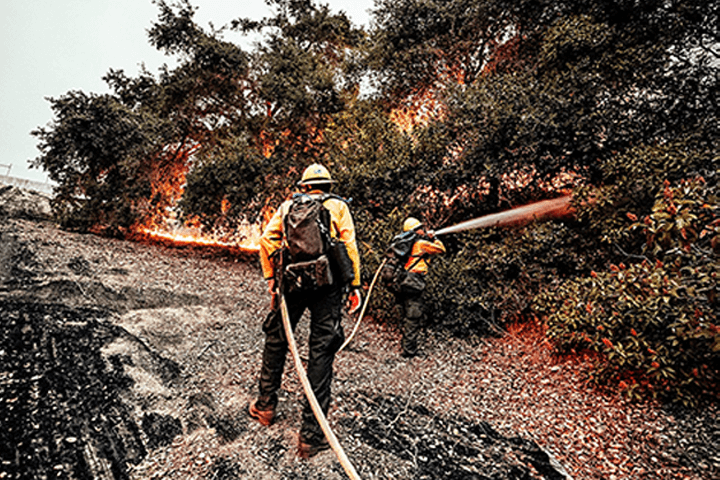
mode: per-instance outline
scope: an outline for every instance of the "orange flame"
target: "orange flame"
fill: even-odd
[[[390,115],[391,121],[397,126],[399,130],[405,133],[411,133],[415,128],[427,126],[431,122],[443,118],[446,114],[446,109],[445,105],[438,101],[433,91],[427,89],[426,91],[409,96],[402,105],[391,110]]]
[[[221,212],[224,216],[225,215],[229,212],[231,205],[228,199],[227,198],[223,198],[221,202]]]
[[[144,219],[130,229],[130,237],[171,243],[175,245],[213,247],[253,254],[259,252],[259,225],[242,224],[234,231],[220,231],[214,234],[204,233],[201,223],[197,217],[192,217],[181,224],[178,219],[175,208],[184,191],[187,173],[190,166],[189,158],[200,146],[195,145],[183,150],[180,146],[173,154],[161,159],[156,163],[150,175],[151,181],[151,196],[136,206],[144,212]],[[226,198],[221,201],[221,211],[225,216],[230,210],[231,204]]]
[[[438,93],[446,89],[448,85],[454,84],[461,85],[465,84],[465,71],[461,68],[443,71],[432,87],[413,93],[406,98],[402,105],[391,110],[390,119],[403,133],[410,133],[417,127],[424,127],[433,121],[442,120],[447,114],[447,107],[439,98]]]
[[[252,254],[257,254],[259,251],[259,239],[260,235],[259,228],[255,225],[249,225],[239,229],[235,236],[241,240],[237,241],[226,241],[215,237],[211,235],[206,235],[202,233],[197,229],[188,227],[181,227],[174,230],[166,230],[145,228],[141,227],[137,232],[145,238],[156,241],[169,242],[174,245],[185,246],[212,247]]]
[[[164,218],[155,217],[152,221],[134,228],[134,236],[143,239],[172,243],[173,245],[184,246],[212,247],[252,254],[259,253],[260,226],[256,224],[243,223],[233,231],[229,231],[219,228],[217,233],[205,233],[198,217],[190,217],[182,225],[178,222],[176,214],[173,209],[168,209],[168,215]],[[226,200],[222,202],[221,209],[229,208],[230,204]]]
[[[278,141],[271,138],[270,139],[269,135],[264,131],[259,134],[259,141],[260,147],[262,154],[265,158],[270,158],[272,155],[278,143]]]

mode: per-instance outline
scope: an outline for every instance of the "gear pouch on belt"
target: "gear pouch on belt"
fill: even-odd
[[[400,284],[400,292],[405,293],[418,293],[422,292],[426,288],[426,284],[425,280],[422,275],[412,272],[407,272],[404,278]]]
[[[322,255],[315,260],[294,263],[286,266],[284,275],[285,287],[288,292],[302,291],[315,289],[333,283],[333,279],[328,258],[326,255]]]

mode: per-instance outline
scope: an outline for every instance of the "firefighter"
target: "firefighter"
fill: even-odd
[[[313,286],[311,280],[306,278],[302,289],[288,279],[291,265],[278,265],[286,262],[289,248],[288,233],[291,229],[286,218],[291,211],[294,199],[285,201],[267,224],[260,239],[260,260],[262,272],[273,298],[271,311],[262,326],[266,336],[259,381],[259,395],[248,407],[249,415],[264,425],[270,425],[275,415],[288,346],[283,327],[278,295],[284,295],[288,310],[293,331],[306,309],[310,311],[309,359],[307,369],[307,376],[323,412],[327,414],[331,399],[331,385],[335,354],[345,338],[341,324],[341,310],[345,293],[349,289],[347,304],[349,313],[353,313],[361,305],[360,288],[360,263],[354,224],[348,205],[341,197],[331,196],[330,189],[334,182],[327,168],[319,164],[314,164],[305,169],[298,184],[301,193],[294,196],[305,194],[321,202],[330,214],[330,235],[344,244],[349,262],[352,278],[347,285],[343,285],[336,271],[333,280],[324,279]],[[302,413],[302,423],[299,435],[298,454],[305,459],[330,447],[312,411],[309,402],[305,398]]]
[[[405,358],[410,358],[420,354],[418,346],[421,330],[425,315],[424,294],[426,284],[425,280],[428,270],[429,256],[445,253],[445,247],[441,241],[436,238],[432,232],[426,232],[423,223],[413,217],[408,217],[403,224],[403,232],[413,232],[417,235],[412,247],[410,255],[404,266],[406,273],[402,282],[399,286],[396,298],[402,307],[403,315],[402,331],[403,335],[401,343],[402,351],[401,355]]]

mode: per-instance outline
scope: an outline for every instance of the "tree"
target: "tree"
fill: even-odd
[[[576,282],[619,263],[640,264],[644,237],[628,229],[626,213],[649,216],[667,180],[674,184],[696,176],[707,180],[709,200],[717,193],[718,88],[718,5],[701,2],[620,1],[604,2],[494,2],[483,7],[503,14],[487,16],[489,23],[462,21],[479,32],[473,37],[463,37],[444,14],[464,2],[380,2],[371,60],[378,73],[387,105],[398,105],[420,89],[433,89],[434,99],[444,104],[445,114],[423,128],[416,128],[402,155],[416,168],[403,179],[416,202],[404,208],[428,220],[451,222],[557,195],[563,189],[575,188],[578,221],[472,233],[446,239],[454,258],[434,270],[441,281],[430,282],[434,297],[440,299],[435,316],[462,334],[552,311],[554,304],[533,303],[533,297],[580,303],[592,293],[584,288],[573,289],[573,300],[557,296],[565,282]],[[477,73],[452,83],[445,71],[473,72],[459,60],[473,57]],[[680,301],[686,309],[714,312],[700,297],[684,296]],[[696,262],[717,266],[717,256],[712,252]],[[454,45],[444,35],[450,31],[460,40]],[[596,316],[610,311],[608,298],[604,309],[594,310]],[[716,292],[715,279],[703,287]],[[464,42],[463,38],[487,39]]]
[[[81,92],[71,92],[57,99],[50,99],[57,120],[47,128],[40,128],[32,133],[39,138],[42,155],[36,161],[58,185],[52,204],[63,226],[84,230],[91,229],[121,234],[138,219],[138,203],[150,197],[151,188],[142,162],[148,158],[148,163],[157,160],[163,145],[172,135],[173,130],[171,125],[149,113],[133,111],[112,95],[88,95]]]
[[[718,295],[717,278],[720,273],[717,185],[710,185],[702,177],[673,184],[666,182],[662,192],[656,196],[651,212],[641,218],[629,212],[627,230],[641,232],[645,240],[642,250],[629,258],[633,262],[612,264],[607,270],[567,281],[554,292],[538,295],[535,307],[538,313],[547,316],[548,333],[563,350],[586,349],[602,354],[592,378],[599,384],[617,385],[633,399],[645,395],[682,401],[687,404],[696,404],[701,396],[716,397],[720,381],[720,328],[718,324]]]
[[[697,308],[706,323],[716,324],[717,252],[707,239],[678,244],[663,238],[687,238],[715,223],[718,174],[719,3],[696,0],[601,0],[377,1],[370,33],[355,28],[347,18],[309,0],[269,0],[275,15],[257,22],[241,18],[230,23],[232,29],[263,32],[264,40],[249,53],[221,39],[222,31],[205,32],[193,22],[194,9],[186,0],[173,7],[159,0],[160,18],[149,34],[152,44],[182,60],[176,69],[164,69],[157,80],[145,72],[134,80],[112,70],[106,78],[114,93],[97,97],[75,92],[52,102],[58,119],[49,128],[37,130],[43,154],[38,160],[59,183],[58,211],[82,213],[74,218],[86,227],[102,224],[124,229],[134,221],[160,216],[182,195],[181,214],[209,226],[230,225],[280,203],[305,165],[318,161],[330,166],[345,196],[352,197],[364,262],[371,273],[403,218],[411,214],[436,227],[573,191],[577,217],[570,221],[528,225],[510,230],[492,229],[445,237],[450,255],[438,262],[429,286],[442,327],[464,335],[535,317],[548,322],[560,344],[591,326],[613,324],[620,332],[627,325],[611,317],[613,299],[598,295],[593,282],[602,277],[604,289],[624,290],[612,267],[622,264],[640,280],[666,274],[696,293],[674,297],[673,309],[654,309],[666,326],[689,321]],[[702,195],[685,199],[697,207],[687,219],[666,211],[665,192],[702,179]],[[713,345],[718,331],[708,327],[690,348]],[[682,265],[657,272],[649,266],[672,256]],[[632,293],[650,303],[663,296],[655,288]],[[564,305],[597,305],[588,315],[564,309]],[[628,228],[628,215],[650,219],[650,224]],[[605,349],[608,362],[597,371],[621,374]],[[703,254],[678,256],[674,249],[689,246]],[[368,75],[375,88],[360,95],[359,85]],[[712,349],[701,366],[717,360]],[[706,380],[717,370],[700,368]],[[670,388],[686,388],[685,377]],[[684,268],[703,273],[701,281]]]
[[[149,30],[150,44],[167,54],[180,56],[181,62],[173,71],[163,70],[160,78],[161,94],[157,106],[162,115],[172,120],[179,128],[182,137],[202,145],[211,144],[234,133],[233,129],[243,124],[252,113],[253,106],[250,96],[252,92],[250,73],[250,56],[238,46],[219,38],[219,32],[204,32],[193,20],[195,8],[186,0],[179,3],[176,11],[163,0],[157,2],[160,9],[159,21]]]
[[[226,199],[239,211],[255,212],[262,198],[271,206],[286,196],[291,185],[288,173],[296,172],[309,163],[325,160],[329,148],[324,134],[332,126],[335,116],[344,111],[358,94],[353,63],[353,51],[357,49],[364,35],[361,29],[355,28],[344,14],[334,14],[325,6],[318,6],[312,1],[273,0],[268,3],[275,8],[275,15],[260,21],[241,19],[231,22],[231,27],[245,33],[253,31],[265,33],[265,38],[251,54],[248,97],[249,106],[244,116],[231,123],[232,138],[240,139],[243,146],[238,150],[238,142],[230,140],[223,144],[231,146],[229,151],[213,148],[201,153],[203,174],[192,174],[193,182],[188,184],[188,195],[199,199],[191,190],[206,192],[209,186],[203,183],[202,178],[224,179],[220,190],[253,192],[254,197],[246,195],[231,195]],[[250,185],[238,187],[232,183],[238,178],[234,172],[206,176],[209,170],[238,167],[243,158],[252,160],[241,168],[254,173],[259,167],[264,174],[254,178],[244,177]],[[186,211],[212,221],[218,213],[201,207],[201,202],[183,201]],[[228,156],[238,155],[234,160]]]
[[[81,229],[105,230],[125,234],[134,226],[149,223],[166,216],[166,210],[179,199],[193,153],[202,148],[210,148],[227,137],[246,115],[249,108],[245,99],[248,59],[239,47],[220,40],[213,34],[206,34],[191,21],[194,11],[189,2],[182,2],[176,12],[163,1],[159,1],[160,21],[150,31],[150,43],[169,54],[179,54],[184,58],[175,70],[164,69],[157,81],[150,73],[143,71],[138,78],[129,78],[121,71],[110,70],[105,79],[113,92],[105,95],[88,95],[81,92],[72,92],[58,99],[50,99],[56,118],[50,127],[32,132],[39,138],[42,155],[34,161],[43,167],[59,185],[54,204],[65,225]]]
[[[376,73],[380,90],[399,99],[414,93],[422,92],[447,82],[471,83],[478,78],[491,56],[496,52],[504,37],[510,34],[513,26],[502,2],[492,1],[455,1],[379,0],[373,13],[376,23],[367,61]]]

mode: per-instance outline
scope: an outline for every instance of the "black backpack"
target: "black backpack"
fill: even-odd
[[[305,194],[294,194],[288,211],[283,220],[285,237],[290,263],[303,262],[316,259],[327,252],[330,234],[330,213],[322,204],[325,198],[317,200],[309,195]]]
[[[283,220],[286,248],[284,274],[285,285],[289,291],[311,289],[339,282],[343,284],[351,282],[354,277],[354,271],[344,243],[330,237],[330,212],[322,204],[330,198],[345,200],[338,196],[326,194],[318,198],[302,193],[293,195],[290,207]]]
[[[390,290],[397,293],[407,274],[405,267],[411,255],[412,248],[420,236],[414,231],[409,231],[397,235],[393,238],[386,251],[385,263],[381,272],[381,278],[384,285]],[[417,259],[416,263],[420,261],[421,257]]]

